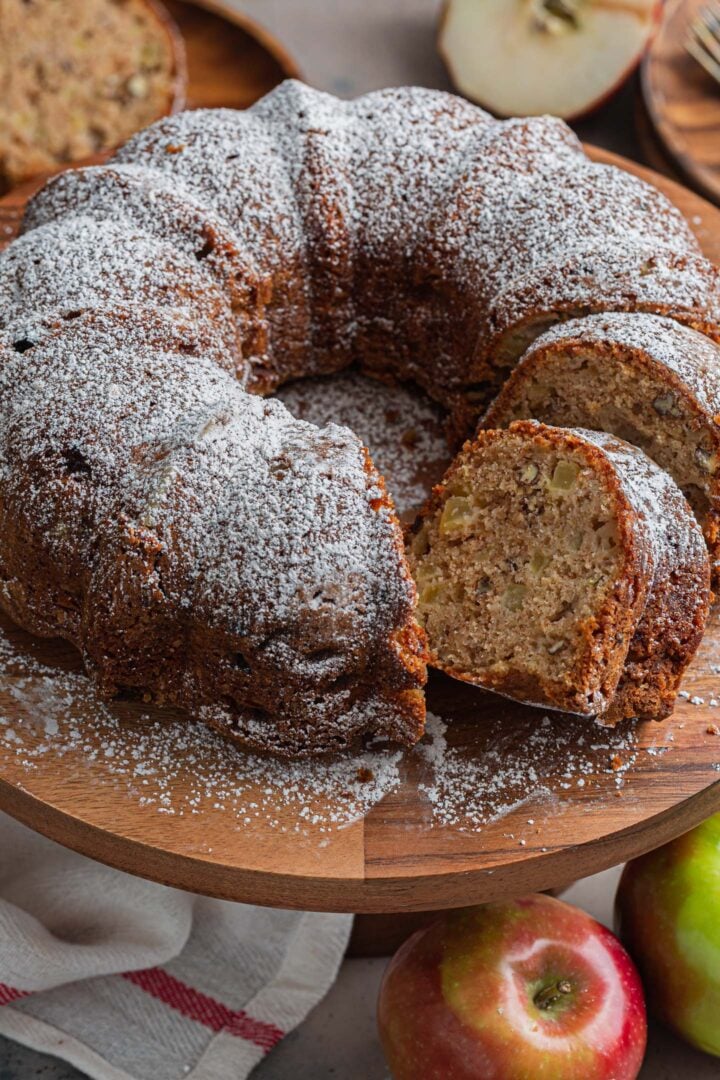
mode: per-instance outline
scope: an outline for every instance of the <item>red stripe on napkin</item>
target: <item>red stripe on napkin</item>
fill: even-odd
[[[0,1006],[6,1005],[23,998],[29,996],[30,992],[17,989],[6,984],[0,982]]]
[[[203,1024],[215,1032],[224,1032],[248,1040],[268,1052],[284,1037],[284,1031],[272,1024],[254,1019],[242,1010],[232,1010],[220,1002],[189,986],[158,967],[124,973],[123,977],[147,993],[189,1018]]]

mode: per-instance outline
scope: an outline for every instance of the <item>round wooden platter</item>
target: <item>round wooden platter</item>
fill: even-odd
[[[644,59],[641,70],[642,93],[650,119],[665,150],[688,181],[705,196],[720,204],[720,87],[686,51],[684,45],[691,20],[705,4],[707,0],[673,0],[667,6],[661,26]]]
[[[687,830],[720,806],[720,615],[714,618],[700,653],[687,674],[674,716],[663,724],[630,724],[609,732],[589,722],[526,708],[434,674],[429,682],[430,736],[411,753],[378,746],[329,762],[289,764],[245,754],[186,718],[137,701],[98,702],[73,650],[59,642],[39,642],[0,619],[0,808],[42,833],[89,856],[135,874],[199,893],[273,906],[360,912],[410,912],[462,905],[560,885],[630,858]],[[593,157],[614,162],[655,182],[685,212],[709,257],[720,262],[720,211],[672,181],[593,148]],[[398,447],[408,445],[402,422],[410,409],[408,391],[381,391],[398,395],[383,416],[395,428]],[[23,202],[16,193],[0,202],[0,227],[8,239],[17,226]],[[427,467],[423,482],[443,468],[444,447]]]

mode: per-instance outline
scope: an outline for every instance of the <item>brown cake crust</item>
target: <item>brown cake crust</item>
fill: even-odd
[[[445,658],[443,646],[429,634],[430,663],[452,676],[534,705],[599,717],[609,725],[627,717],[664,719],[672,710],[680,679],[700,643],[709,608],[709,565],[701,534],[687,503],[672,481],[638,449],[603,433],[552,428],[533,421],[517,421],[505,430],[482,430],[462,450],[408,534],[408,552],[414,574],[422,573],[423,554],[413,551],[423,523],[437,519],[465,466],[477,469],[478,490],[482,490],[482,461],[493,444],[516,445],[519,452],[531,445],[543,449],[554,447],[566,454],[578,454],[601,481],[613,505],[623,559],[621,572],[599,609],[577,626],[578,637],[584,642],[582,667],[573,669],[571,680],[563,685],[557,679],[526,671],[459,668]]]
[[[248,396],[171,318],[149,324],[142,308],[124,314],[96,311],[36,326],[33,343],[5,339],[0,378],[0,603],[17,622],[35,634],[63,637],[76,645],[105,695],[132,688],[188,709],[243,744],[295,756],[339,750],[364,735],[378,734],[410,745],[422,734],[425,643],[414,619],[415,588],[405,562],[400,528],[383,485],[360,442],[343,428],[319,429],[291,418],[282,405]]]

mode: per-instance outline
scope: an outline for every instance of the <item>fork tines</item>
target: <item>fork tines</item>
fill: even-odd
[[[714,0],[700,10],[689,26],[685,47],[690,54],[716,81],[720,83],[720,3]]]

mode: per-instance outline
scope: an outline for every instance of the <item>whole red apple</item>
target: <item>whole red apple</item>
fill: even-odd
[[[629,863],[623,872],[616,899],[616,912],[619,931],[637,963],[644,979],[650,1009],[689,1041],[704,1051],[720,1056],[720,813],[680,838]]]
[[[546,895],[530,895],[521,899],[455,911],[408,939],[389,964],[379,995],[378,1018],[382,1043],[394,1080],[634,1080],[641,1068],[646,1042],[646,1016],[642,987],[632,962],[613,934],[582,911]]]

